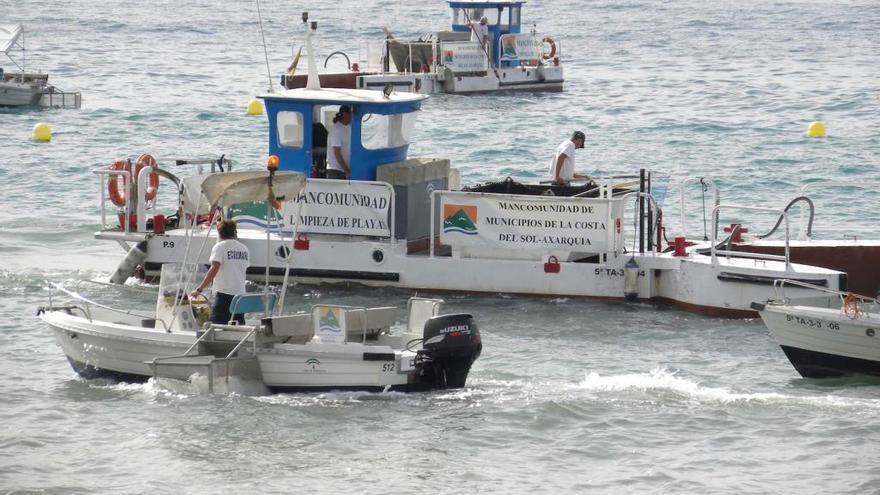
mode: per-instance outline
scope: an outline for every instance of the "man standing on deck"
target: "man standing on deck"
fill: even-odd
[[[470,22],[468,24],[472,31],[471,40],[481,44],[484,54],[489,57],[488,62],[491,67],[492,64],[490,54],[491,47],[490,38],[488,27],[488,20],[485,16],[480,19],[479,23]]]
[[[563,141],[556,149],[549,171],[553,183],[559,185],[568,185],[570,181],[575,179],[582,180],[590,180],[590,176],[575,174],[575,149],[584,149],[585,135],[582,131],[575,131],[570,139]]]
[[[216,300],[212,309],[212,322],[218,324],[228,324],[233,317],[239,324],[244,325],[245,321],[243,314],[230,315],[230,306],[234,295],[246,294],[246,272],[249,265],[249,249],[237,239],[237,226],[235,220],[223,220],[218,227],[220,242],[216,243],[211,252],[210,261],[211,265],[203,280],[191,294],[192,299],[198,296],[204,288],[213,283],[213,288]]]
[[[351,107],[347,105],[341,105],[337,113],[334,117],[328,140],[328,157],[327,173],[326,177],[329,179],[350,179],[351,175],[350,165],[351,147],[350,125],[352,120],[352,114]]]

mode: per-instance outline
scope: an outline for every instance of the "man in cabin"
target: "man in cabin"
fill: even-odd
[[[488,20],[485,16],[480,19],[479,23],[469,22],[468,24],[472,31],[471,40],[479,43],[482,45],[483,49],[488,57],[491,46],[488,28]]]
[[[585,134],[581,131],[575,131],[570,138],[562,142],[556,149],[549,171],[553,183],[559,185],[567,185],[573,180],[590,180],[589,176],[575,173],[575,150],[584,148],[585,138]]]
[[[328,139],[328,145],[329,151],[327,154],[328,162],[326,176],[329,179],[349,179],[351,175],[350,165],[351,149],[351,137],[350,126],[352,119],[352,111],[350,106],[342,104],[333,119],[333,124],[330,131]]]
[[[230,315],[230,305],[235,295],[246,294],[245,282],[247,269],[249,265],[249,249],[237,239],[237,226],[234,220],[223,220],[218,227],[219,242],[214,245],[210,258],[210,267],[203,280],[191,294],[192,299],[198,296],[204,288],[213,283],[213,289],[216,298],[212,310],[212,322],[218,324],[228,324],[232,318],[241,325],[245,324],[244,314]]]

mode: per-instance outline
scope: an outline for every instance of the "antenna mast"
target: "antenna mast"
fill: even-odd
[[[262,42],[264,50],[265,59],[267,71],[268,83],[268,92],[273,94],[273,86],[271,72],[269,64],[267,48],[264,33],[259,0],[256,0],[256,2],[258,13],[258,17],[260,28],[260,33],[262,38]]]
[[[302,19],[306,29],[305,42],[308,60],[308,73],[306,89],[312,90],[321,89],[317,66],[314,56],[312,41],[312,37],[316,34],[317,28],[317,22],[313,21],[309,24],[308,19],[308,12],[303,12]]]

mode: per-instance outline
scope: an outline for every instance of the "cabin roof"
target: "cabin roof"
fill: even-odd
[[[324,88],[316,90],[303,88],[298,88],[259,95],[258,97],[265,100],[300,102],[319,104],[373,104],[380,105],[421,101],[427,98],[426,95],[404,92],[393,92],[387,99],[380,91],[356,89],[332,88]]]
[[[469,7],[467,8],[479,7],[486,8],[499,7],[520,6],[526,2],[525,0],[513,1],[500,0],[496,1],[488,0],[449,0],[448,3],[450,7]]]

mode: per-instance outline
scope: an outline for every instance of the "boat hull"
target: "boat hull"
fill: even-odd
[[[290,275],[300,283],[313,284],[355,282],[370,286],[383,286],[432,291],[501,293],[613,299],[624,299],[624,268],[629,256],[612,257],[604,264],[586,261],[560,261],[558,271],[547,271],[543,259],[528,259],[442,256],[408,252],[404,244],[367,241],[347,242],[315,237],[310,240],[310,249],[296,252]],[[713,262],[710,257],[695,254],[685,257],[675,257],[670,254],[647,253],[634,256],[639,265],[639,299],[673,304],[687,310],[718,316],[739,318],[757,316],[750,306],[752,301],[765,301],[773,297],[773,280],[777,278],[796,278],[833,289],[845,288],[845,274],[801,265],[786,266],[781,262],[718,258]],[[268,259],[270,276],[276,284],[283,279],[286,259],[278,255],[285,253],[285,242],[273,237],[267,250],[265,236],[243,231],[239,237],[249,248],[252,258],[248,276],[256,280],[265,277],[266,253],[272,253]],[[177,262],[184,258],[184,234],[175,230],[147,239],[146,275],[156,277],[163,264]],[[200,263],[207,263],[207,247]]]
[[[34,85],[29,83],[22,84],[12,81],[0,81],[0,106],[7,106],[12,107],[16,106],[35,105],[39,102],[41,95],[40,89]]]
[[[824,378],[860,374],[880,376],[880,320],[868,316],[855,319],[842,315],[839,308],[822,308],[807,306],[793,306],[769,303],[760,314],[771,334],[797,371],[805,378]]]
[[[90,322],[85,318],[72,315],[59,311],[49,311],[40,316],[52,329],[55,339],[75,371],[84,378],[108,378],[126,382],[144,382],[152,376],[152,372],[147,362],[156,357],[179,355],[186,351],[196,339],[195,335],[174,334],[110,323]]]
[[[814,351],[788,346],[780,346],[799,374],[806,378],[824,378],[839,377],[857,374],[880,376],[880,361],[856,358],[823,352]]]
[[[391,72],[379,74],[375,73],[353,72],[327,73],[319,76],[322,87],[331,88],[364,89],[381,90],[390,84],[395,90],[425,94],[449,93],[456,94],[484,93],[502,91],[539,91],[558,92],[563,90],[564,82],[562,66],[538,66],[534,67],[499,68],[494,71],[491,70],[481,75],[462,75],[426,73],[401,73]],[[282,84],[289,89],[305,87],[307,79],[306,74],[282,78]]]

